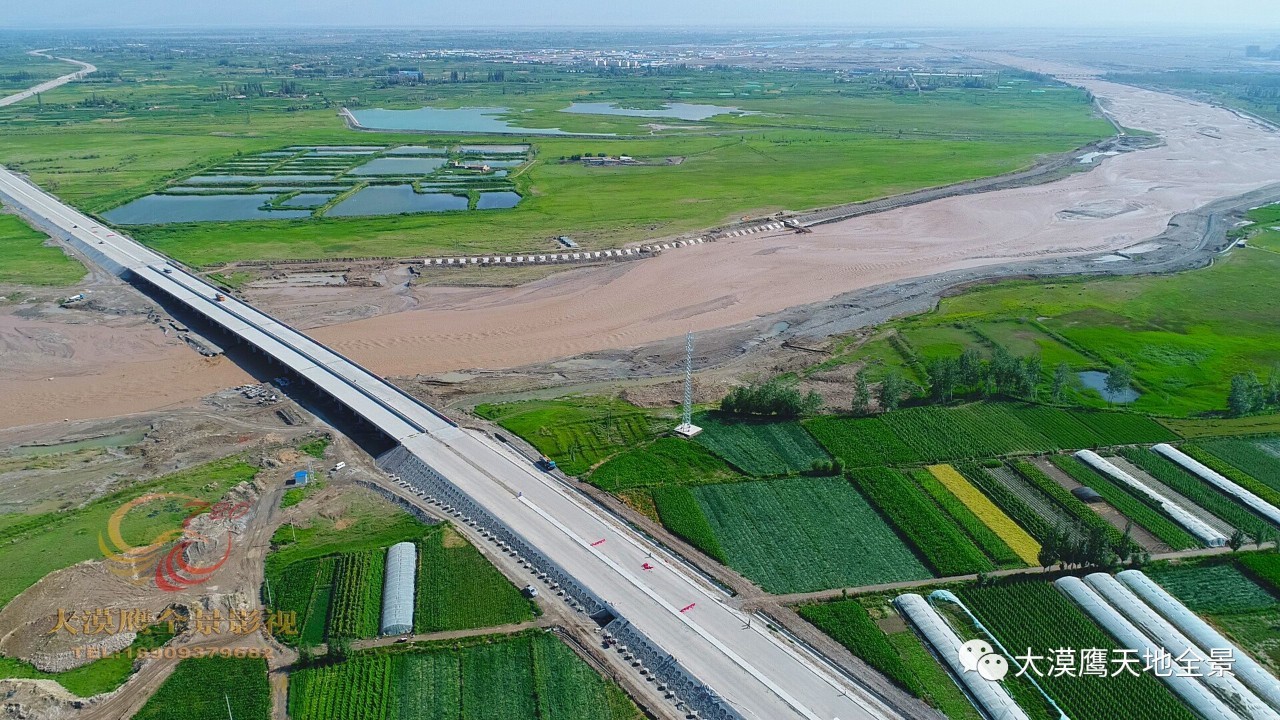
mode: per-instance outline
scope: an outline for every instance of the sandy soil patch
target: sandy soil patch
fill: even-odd
[[[578,275],[570,283],[556,276],[518,288],[483,292],[424,293],[421,309],[313,330],[315,336],[383,373],[401,375],[462,369],[510,367],[611,348],[634,346],[690,331],[704,331],[739,323],[793,306],[823,301],[845,292],[906,278],[1027,259],[1118,250],[1162,231],[1172,215],[1274,183],[1280,137],[1228,111],[1158,93],[1088,79],[1082,83],[1107,100],[1112,114],[1125,126],[1156,131],[1166,145],[1113,158],[1096,170],[1046,185],[952,198],[818,227],[812,234],[764,233],[682,250],[644,262]],[[1199,131],[1208,125],[1218,129],[1221,137],[1208,137]],[[1077,208],[1092,208],[1094,213],[1059,214]]]

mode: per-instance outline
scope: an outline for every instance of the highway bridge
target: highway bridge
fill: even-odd
[[[0,168],[0,194],[45,230],[74,246],[94,262],[157,297],[181,304],[267,356],[373,426],[396,445],[379,463],[424,499],[430,499],[491,539],[498,551],[517,554],[574,608],[592,616],[641,660],[648,671],[703,717],[820,720],[903,717],[867,690],[835,672],[797,646],[725,603],[727,597],[644,537],[590,503],[558,479],[536,470],[524,457],[484,433],[464,429],[355,362],[191,274],[180,265],[70,207],[6,169]]]

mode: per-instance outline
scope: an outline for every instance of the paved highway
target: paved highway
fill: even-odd
[[[40,56],[75,64],[81,66],[80,70],[40,84],[15,94],[0,98],[0,107],[2,107],[20,102],[41,93],[60,86],[74,80],[79,79],[90,73],[96,72],[97,68],[91,64],[75,60],[47,55],[45,51],[33,51],[27,54]]]
[[[899,717],[868,694],[809,659],[804,653],[726,604],[724,595],[686,571],[681,564],[626,527],[592,507],[560,481],[535,470],[525,458],[484,434],[462,429],[367,370],[234,297],[230,297],[139,244],[67,206],[8,170],[0,168],[0,193],[52,230],[68,238],[92,259],[119,275],[133,275],[211,319],[303,376],[395,439],[605,601],[747,718],[820,720]]]

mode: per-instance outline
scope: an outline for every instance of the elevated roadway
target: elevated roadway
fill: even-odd
[[[80,66],[80,70],[61,76],[8,96],[0,98],[0,107],[11,105],[22,101],[72,81],[80,79],[91,73],[96,72],[97,68],[91,64],[71,59],[51,56],[42,51],[33,51],[28,54],[66,62]]]
[[[205,317],[289,369],[368,422],[466,494],[474,502],[556,564],[679,663],[741,717],[763,719],[849,720],[903,717],[861,687],[834,673],[800,649],[727,604],[725,595],[689,572],[655,545],[597,509],[556,478],[540,473],[522,456],[484,434],[462,428],[353,361],[189,273],[175,263],[68,206],[8,170],[0,168],[0,193],[51,232],[71,242],[91,259],[121,277],[143,283]]]

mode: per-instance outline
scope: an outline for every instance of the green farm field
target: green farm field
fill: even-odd
[[[693,423],[703,428],[703,432],[696,436],[695,440],[743,472],[755,476],[771,476],[791,474],[810,470],[814,463],[830,461],[830,456],[798,422],[783,422],[742,419],[716,412],[697,414]]]
[[[150,53],[118,48],[83,53],[102,69],[98,76],[45,93],[40,107],[26,103],[0,111],[0,162],[30,173],[35,180],[88,212],[101,212],[230,158],[298,144],[421,143],[422,134],[356,132],[345,128],[332,97],[358,108],[508,107],[524,127],[556,127],[579,133],[613,133],[616,137],[536,137],[536,162],[515,180],[525,200],[516,208],[484,215],[452,213],[376,218],[191,224],[138,229],[138,238],[193,265],[257,258],[277,259],[361,255],[389,256],[534,249],[549,236],[569,233],[589,248],[707,227],[744,215],[849,202],[1026,168],[1042,155],[1067,151],[1111,133],[1081,91],[1035,81],[1019,84],[1017,92],[951,87],[917,95],[894,86],[890,75],[833,83],[831,74],[814,71],[672,71],[656,77],[570,73],[551,67],[514,68],[467,61],[427,61],[420,66],[431,79],[455,69],[479,76],[502,69],[504,81],[386,85],[381,71],[361,67],[347,76],[294,79],[278,58],[239,57],[223,64],[214,53]],[[730,105],[756,114],[724,115],[679,129],[653,130],[647,118],[562,113],[570,101],[619,102],[649,108],[672,99]],[[584,153],[624,154],[662,162],[649,167],[589,168],[559,158]],[[272,89],[285,80],[296,82],[307,96],[233,92],[247,84]],[[432,137],[430,143],[485,140],[480,137]]]
[[[381,499],[371,499],[357,515],[356,533],[334,527],[307,532],[294,544],[293,529],[286,527],[276,534],[277,550],[268,556],[269,578],[276,608],[297,613],[300,636],[280,638],[289,645],[314,646],[334,637],[371,638],[379,633],[386,547],[368,546],[412,540],[418,547],[418,568],[415,586],[415,631],[421,633],[480,628],[533,620],[536,607],[467,541],[447,524],[427,526]]]
[[[133,718],[137,720],[223,720],[230,714],[238,720],[268,720],[271,716],[271,691],[268,681],[266,661],[261,659],[207,657],[182,660],[172,674]]]
[[[602,679],[555,636],[540,632],[501,637],[486,637],[463,644],[398,646],[392,651],[361,652],[342,662],[298,670],[290,675],[289,715],[297,720],[425,720],[446,719],[478,720],[545,717],[560,720],[639,720],[640,712],[618,687]]]
[[[931,577],[931,573],[893,529],[858,490],[843,478],[800,478],[702,486],[691,488],[731,566],[773,593],[800,592]]]
[[[1016,654],[1024,654],[1028,647],[1038,655],[1052,657],[1053,648],[1116,648],[1116,643],[1069,599],[1048,582],[1037,578],[1006,581],[988,587],[962,586],[957,593],[970,609],[1001,643]],[[1186,720],[1194,717],[1167,687],[1151,674],[1136,676],[1123,674],[1112,677],[1072,677],[1064,675],[1049,677],[1036,678],[1070,717],[1082,720],[1110,720],[1118,716]]]

